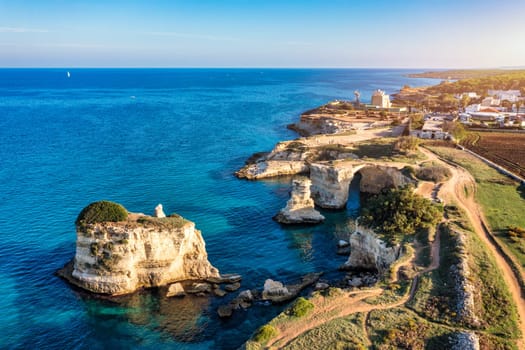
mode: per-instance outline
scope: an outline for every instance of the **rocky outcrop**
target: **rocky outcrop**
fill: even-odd
[[[459,259],[458,262],[450,267],[450,273],[455,282],[454,287],[456,294],[456,313],[459,321],[461,321],[475,327],[480,325],[480,321],[476,315],[475,310],[475,296],[476,286],[472,284],[471,270],[468,263],[468,259],[467,238],[461,230],[457,230],[450,236],[455,240],[456,246],[456,253]],[[449,231],[452,228],[448,227]]]
[[[379,239],[376,234],[369,230],[360,228],[350,235],[350,243],[351,251],[348,261],[342,266],[345,268],[355,268],[372,270],[376,270],[380,273],[382,273],[388,269],[391,264],[399,258],[400,250],[399,245],[391,247],[387,247],[386,243]]]
[[[245,166],[234,174],[238,177],[252,180],[278,176],[301,174],[308,173],[309,169],[307,162],[310,153],[305,145],[299,141],[279,142],[272,151],[268,153],[262,153],[258,156],[250,158]]]
[[[314,208],[314,202],[311,197],[311,193],[310,189],[311,185],[311,181],[305,177],[297,177],[292,182],[292,186],[291,197],[288,201],[286,207],[281,210],[274,218],[277,221],[284,224],[314,224],[322,222],[325,218]]]
[[[451,335],[449,339],[452,350],[479,350],[480,348],[479,339],[478,335],[473,332],[469,331],[464,331],[462,332],[458,332]]]
[[[400,170],[394,167],[372,165],[368,165],[362,168],[359,172],[361,175],[360,188],[360,192],[371,194],[379,194],[383,189],[392,188],[399,188],[414,183],[414,181],[402,174]]]
[[[310,178],[312,183],[311,190],[313,199],[318,206],[329,209],[340,209],[345,207],[348,199],[350,184],[356,171],[352,164],[344,162],[336,162],[332,163],[315,163],[310,165]]]
[[[156,287],[184,280],[204,280],[208,278],[220,278],[218,270],[209,263],[202,234],[195,228],[195,224],[178,216],[159,218],[138,214],[129,214],[126,221],[116,222],[82,223],[77,226],[76,254],[70,274],[66,268],[58,273],[77,286],[92,292],[113,295],[131,293],[142,287]]]
[[[155,210],[154,217],[161,218],[162,218],[166,217],[165,213],[164,213],[162,204],[158,204],[155,208]]]

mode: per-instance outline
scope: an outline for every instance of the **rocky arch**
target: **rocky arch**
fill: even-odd
[[[361,174],[360,189],[361,192],[375,194],[386,188],[400,187],[412,183],[411,179],[403,175],[399,169],[395,167],[383,166],[371,163],[357,164],[354,162],[324,162],[310,164],[311,195],[316,205],[322,208],[329,209],[340,209],[345,208],[348,200],[350,184],[356,174]]]

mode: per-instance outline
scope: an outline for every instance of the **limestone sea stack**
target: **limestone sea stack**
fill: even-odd
[[[286,207],[281,210],[274,218],[277,221],[284,224],[316,224],[322,222],[325,218],[314,207],[314,202],[311,196],[310,188],[311,186],[311,181],[305,177],[298,177],[293,179],[292,184],[291,198],[288,201]]]
[[[195,228],[195,224],[175,214],[165,217],[154,217],[141,214],[128,213],[123,207],[115,203],[102,201],[93,203],[81,212],[76,222],[77,239],[76,244],[76,254],[73,260],[57,273],[72,283],[91,292],[112,295],[118,295],[130,293],[142,288],[161,286],[184,280],[204,280],[210,278],[220,278],[218,270],[209,263],[202,234]]]

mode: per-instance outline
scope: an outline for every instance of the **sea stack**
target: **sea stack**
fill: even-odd
[[[204,241],[200,232],[195,229],[195,224],[175,214],[164,217],[155,217],[127,212],[125,208],[115,203],[103,201],[90,204],[80,213],[76,222],[77,237],[75,258],[57,273],[72,283],[91,292],[112,295],[118,295],[131,293],[141,288],[155,287],[185,280],[204,280],[210,278],[220,278],[219,271],[208,262]]]
[[[291,197],[288,201],[286,207],[281,210],[274,218],[277,221],[284,224],[314,224],[322,222],[325,218],[314,207],[314,202],[312,198],[310,189],[311,185],[311,181],[305,177],[297,177],[292,182],[292,186]]]

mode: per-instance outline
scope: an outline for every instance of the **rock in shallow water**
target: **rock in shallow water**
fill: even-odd
[[[178,281],[191,280],[202,280],[219,277],[219,271],[209,263],[202,234],[195,228],[195,224],[178,216],[172,216],[162,219],[140,214],[130,213],[125,221],[113,222],[78,222],[77,228],[76,254],[74,260],[73,269],[62,269],[57,273],[72,283],[86,290],[96,293],[115,295],[131,293],[141,288],[164,286]]]
[[[310,188],[311,186],[311,181],[305,177],[297,177],[292,182],[292,186],[291,197],[288,201],[286,207],[281,210],[274,218],[277,221],[284,224],[314,224],[322,222],[325,218],[314,207],[314,202],[311,196]]]

